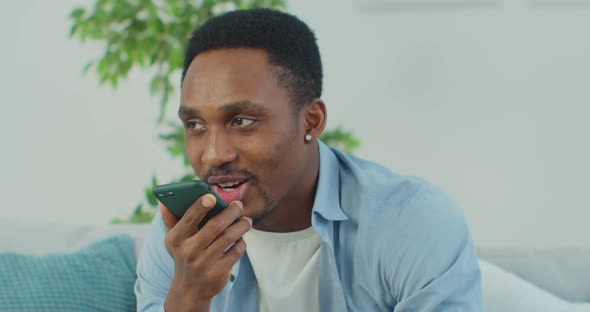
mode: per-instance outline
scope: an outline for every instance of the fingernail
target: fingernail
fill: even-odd
[[[233,203],[239,207],[239,208],[243,210],[243,203],[239,201],[234,201]]]
[[[250,226],[251,228],[253,224],[253,220],[252,219],[248,217],[244,217],[244,219],[245,219],[249,222]]]
[[[213,207],[214,201],[211,195],[206,195],[203,199],[202,201],[202,205],[207,208]]]

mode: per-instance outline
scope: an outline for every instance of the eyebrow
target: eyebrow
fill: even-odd
[[[178,114],[180,118],[194,116],[194,115],[198,115],[198,113],[195,109],[185,106],[184,106],[181,104],[179,108]]]
[[[241,100],[239,101],[231,102],[223,105],[217,109],[226,114],[250,113],[255,114],[268,114],[268,109],[262,105],[258,103],[253,102],[249,100]],[[179,108],[178,114],[180,118],[194,116],[199,114],[198,110],[181,104]]]
[[[258,114],[264,114],[268,113],[268,109],[262,105],[248,100],[241,100],[243,101],[238,101],[226,104],[221,106],[219,110],[227,114],[236,114],[245,112],[249,113]]]

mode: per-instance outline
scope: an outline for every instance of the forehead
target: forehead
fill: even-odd
[[[275,72],[276,68],[268,63],[268,54],[262,49],[221,49],[204,52],[200,54],[193,60],[186,73],[181,90],[181,106],[198,110],[219,108],[225,104],[241,101],[249,101],[264,104],[269,104],[288,100],[287,90],[278,85]]]

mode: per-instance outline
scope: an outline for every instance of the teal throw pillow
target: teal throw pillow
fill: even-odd
[[[121,234],[91,244],[75,252],[37,256],[12,253],[0,253],[0,311],[136,311],[136,304],[133,288],[136,278],[135,267],[134,244],[132,238],[126,234]]]

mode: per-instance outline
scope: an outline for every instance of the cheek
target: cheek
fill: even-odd
[[[274,144],[271,140],[270,143],[267,138],[259,137],[254,138],[250,137],[237,143],[236,146],[239,146],[238,153],[241,160],[239,167],[245,167],[244,169],[251,171],[257,175],[261,175],[264,176],[269,168],[276,167],[277,165],[274,154],[277,152],[273,149]]]
[[[291,185],[294,172],[299,170],[298,166],[301,162],[301,151],[296,142],[292,131],[281,133],[275,131],[270,135],[262,136],[254,140],[247,141],[243,146],[241,154],[246,168],[256,175],[260,181],[261,187],[269,191],[274,190],[278,192],[287,185]]]
[[[186,156],[189,162],[195,171],[195,172],[199,173],[198,170],[201,166],[201,156],[202,152],[198,146],[202,146],[196,142],[195,138],[187,137],[186,137],[184,142]]]

